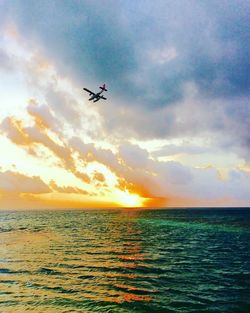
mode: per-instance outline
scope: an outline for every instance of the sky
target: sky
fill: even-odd
[[[250,2],[246,0],[178,0],[174,1],[164,0],[117,0],[11,1],[1,0],[0,5],[0,201],[0,209],[127,207],[177,207],[250,206],[250,57],[250,27],[249,18]],[[83,91],[83,86],[96,92],[103,83],[108,87],[107,99],[95,103],[88,101],[88,94]]]

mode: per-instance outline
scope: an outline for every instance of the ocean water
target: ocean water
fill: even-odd
[[[0,212],[0,313],[16,312],[67,313],[72,312],[199,312],[250,312],[250,262],[249,258],[250,232],[250,209],[186,209],[142,210],[129,209],[125,210],[102,210],[19,212]]]

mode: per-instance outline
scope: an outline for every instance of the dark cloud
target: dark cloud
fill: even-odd
[[[145,139],[191,136],[209,137],[212,143],[227,151],[235,151],[249,160],[250,141],[249,134],[249,75],[250,70],[249,47],[250,24],[248,19],[249,3],[243,0],[179,1],[158,0],[153,2],[149,0],[127,1],[114,0],[98,1],[31,1],[6,1],[2,6],[5,13],[1,21],[14,21],[28,43],[40,45],[59,67],[62,73],[69,74],[80,83],[88,81],[88,87],[91,88],[102,82],[106,82],[110,88],[109,99],[104,106],[98,106],[99,112],[103,118],[104,135],[120,138],[136,138]],[[47,91],[46,100],[55,112],[59,106],[61,117],[80,128],[83,123],[78,114],[78,106],[74,99],[62,92],[57,92],[52,88]],[[192,97],[185,87],[190,84],[195,87],[196,93]]]
[[[42,44],[49,55],[66,71],[70,71],[72,75],[76,75],[79,79],[88,77],[89,81],[107,81],[115,86],[115,82],[119,79],[122,81],[127,72],[134,70],[136,65],[134,61],[133,52],[133,42],[131,42],[130,36],[120,20],[120,13],[118,1],[105,1],[101,4],[96,1],[65,1],[63,4],[59,1],[28,1],[24,2],[16,1],[10,6],[6,5],[9,18],[13,18],[27,38]]]
[[[182,87],[185,82],[194,81],[206,96],[222,96],[243,95],[249,92],[249,22],[247,18],[247,2],[243,1],[162,1],[116,1],[110,0],[101,2],[97,1],[46,1],[13,1],[10,6],[6,1],[7,11],[7,16],[15,19],[27,37],[41,42],[51,56],[59,62],[64,69],[70,71],[80,79],[88,77],[90,83],[106,81],[111,87],[114,95],[121,97],[129,103],[134,98],[133,104],[140,103],[150,108],[174,103],[183,97]],[[175,48],[177,54],[161,59],[162,51]],[[154,54],[155,58],[149,58]]]

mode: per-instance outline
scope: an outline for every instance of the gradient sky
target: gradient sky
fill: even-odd
[[[250,60],[249,56],[250,44],[249,1],[237,0],[172,1],[164,0],[140,0],[18,1],[13,0],[0,2],[0,148],[0,208],[64,208],[134,206],[183,206],[250,206]],[[88,96],[81,88],[86,87],[95,91],[103,82],[108,86],[107,101],[88,102]]]

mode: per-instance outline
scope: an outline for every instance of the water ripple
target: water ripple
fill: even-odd
[[[139,211],[132,214],[122,211],[98,211],[18,213],[2,213],[0,223],[0,298],[0,305],[4,312],[43,312],[47,313],[92,312],[207,312],[248,312],[250,284],[249,249],[250,236],[246,220],[250,218],[246,213],[238,214],[214,212],[212,217],[207,211],[195,213],[191,211],[169,211]]]

